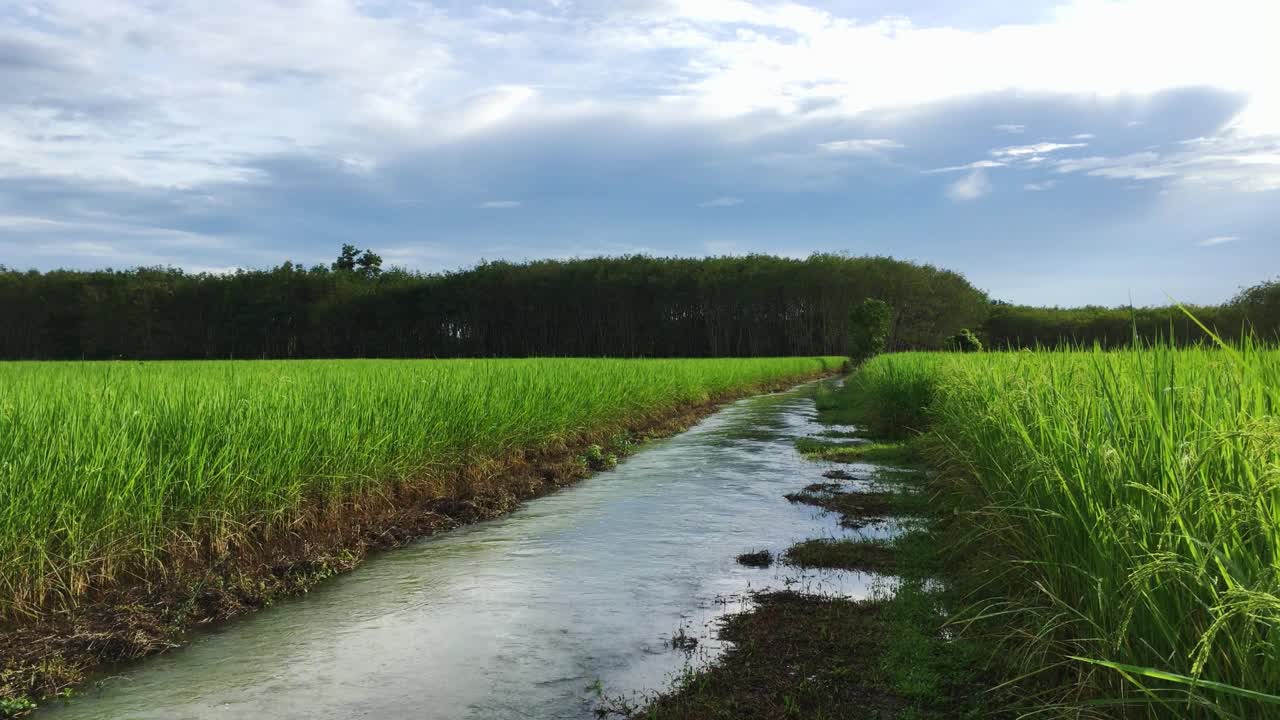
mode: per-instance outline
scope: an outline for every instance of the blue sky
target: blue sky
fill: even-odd
[[[889,255],[958,269],[997,298],[1041,304],[1214,302],[1276,274],[1280,258],[1280,87],[1274,80],[1280,7],[1270,0],[909,1],[751,2],[744,0],[528,0],[512,3],[327,0],[18,0],[0,5],[0,264],[22,268],[173,265],[201,271],[329,261],[343,241],[376,248],[391,263],[426,270],[455,269],[482,260],[634,253],[696,255],[765,252],[802,257],[816,250]]]

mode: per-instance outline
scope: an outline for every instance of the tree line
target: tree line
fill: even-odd
[[[1129,347],[1137,338],[1140,342],[1171,341],[1179,346],[1214,342],[1214,337],[1227,341],[1238,341],[1246,335],[1268,343],[1280,342],[1280,280],[1261,283],[1242,291],[1223,305],[1207,306],[1127,307],[1113,308],[1094,306],[1074,308],[1046,308],[993,302],[982,328],[983,342],[992,349],[1017,349],[1033,347],[1090,347],[1096,344],[1106,348]]]
[[[228,274],[188,273],[176,268],[41,272],[0,269],[0,359],[156,359],[564,356],[670,357],[845,354],[850,341],[849,309],[871,297],[890,308],[884,343],[888,350],[938,349],[963,328],[980,327],[989,311],[988,297],[956,272],[889,258],[818,254],[802,260],[761,255],[696,259],[641,256],[524,262],[487,262],[459,272],[428,274],[399,269],[383,270],[377,254],[347,246],[333,265],[305,267],[288,261],[270,270],[243,270]]]
[[[760,255],[695,259],[642,256],[523,262],[487,262],[467,270],[434,274],[382,268],[382,257],[347,244],[333,264],[307,267],[288,262],[267,270],[243,270],[228,274],[190,273],[174,268],[86,271],[18,271],[0,266],[0,359],[158,359],[563,356],[669,357],[851,354],[906,350],[1088,346],[1119,347],[1161,339],[1187,345],[1211,340],[1200,323],[1228,341],[1247,333],[1272,341],[1280,340],[1280,281],[1261,283],[1220,306],[1191,306],[1195,321],[1179,308],[1043,308],[992,301],[957,272],[888,258],[817,254],[803,260]]]

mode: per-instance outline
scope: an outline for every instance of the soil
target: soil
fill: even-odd
[[[661,696],[643,711],[632,708],[613,708],[613,712],[640,718],[680,720],[803,718],[896,718],[904,702],[893,693],[886,690],[880,669],[869,661],[885,653],[886,634],[878,605],[788,592],[756,595],[756,607],[750,612],[729,617],[720,631],[720,637],[733,643],[720,660],[679,691]]]

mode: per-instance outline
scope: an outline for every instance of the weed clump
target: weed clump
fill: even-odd
[[[768,568],[773,564],[774,560],[773,553],[766,549],[741,554],[737,556],[736,560],[738,564],[748,567],[759,568]]]
[[[618,461],[618,457],[616,454],[607,452],[598,444],[591,444],[581,457],[581,461],[589,470],[598,471],[611,469],[617,465]]]
[[[849,444],[833,443],[812,438],[798,438],[795,443],[796,449],[804,455],[827,461],[846,463],[864,463],[887,464],[902,467],[918,467],[921,461],[916,447],[908,443],[889,443],[869,442]]]
[[[893,547],[888,542],[822,538],[803,541],[789,548],[784,556],[784,561],[797,567],[853,570],[886,574],[892,573],[896,565]]]

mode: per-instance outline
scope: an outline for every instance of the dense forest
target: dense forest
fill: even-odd
[[[685,259],[638,256],[520,263],[490,262],[460,272],[433,274],[381,269],[378,255],[348,247],[332,266],[304,267],[287,262],[275,268],[223,274],[192,274],[169,268],[91,271],[22,272],[0,269],[0,359],[133,359],[556,356],[769,356],[845,354],[851,307],[869,298],[882,299],[892,310],[887,342],[889,350],[937,348],[962,328],[980,326],[988,311],[988,297],[957,273],[884,257],[812,256],[804,260],[764,256]]]
[[[1114,308],[1091,306],[1076,308],[1043,308],[994,302],[982,327],[983,342],[993,349],[1040,347],[1092,346],[1096,344],[1109,348],[1130,346],[1136,336],[1143,341],[1171,340],[1182,346],[1214,341],[1201,325],[1221,339],[1234,341],[1246,334],[1271,343],[1280,340],[1280,281],[1270,281],[1245,290],[1228,302],[1218,306],[1202,306],[1139,308],[1130,307]]]
[[[379,255],[347,246],[332,265],[305,267],[288,262],[269,270],[245,270],[230,274],[191,274],[175,268],[87,271],[17,271],[0,266],[0,359],[144,359],[567,356],[667,357],[846,354],[859,340],[850,320],[868,298],[885,302],[889,316],[885,346],[890,350],[948,348],[962,330],[970,329],[990,349],[1075,345],[1127,346],[1135,339],[1171,338],[1181,344],[1203,342],[1209,337],[1179,308],[1039,308],[992,301],[958,273],[888,258],[820,254],[801,260],[760,255],[695,259],[636,256],[519,263],[489,262],[468,270],[439,274],[382,269]],[[1189,308],[1200,321],[1226,339],[1238,339],[1245,330],[1273,340],[1280,331],[1280,281],[1251,287],[1224,305]]]

